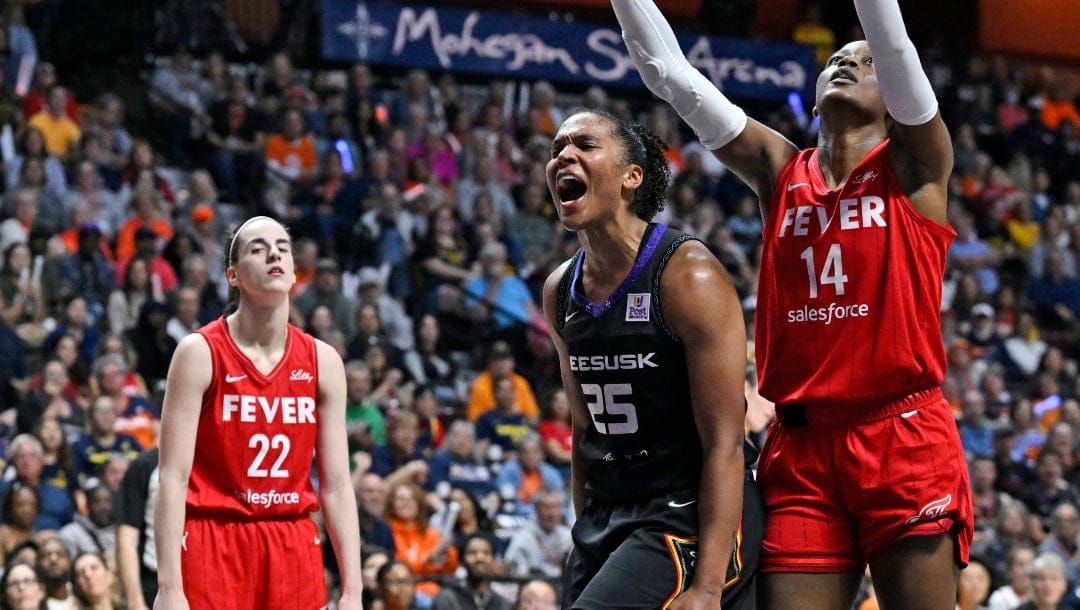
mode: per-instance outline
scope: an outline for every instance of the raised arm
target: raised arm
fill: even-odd
[[[702,243],[694,241],[685,244],[677,250],[661,280],[661,306],[671,329],[683,342],[688,366],[692,410],[703,450],[703,464],[699,495],[698,563],[692,585],[671,608],[717,607],[726,577],[734,537],[740,521],[744,480],[743,437],[744,404],[743,383],[746,364],[746,337],[740,302],[726,271]]]
[[[212,371],[210,348],[205,339],[200,334],[191,334],[181,340],[174,354],[167,376],[167,384],[163,403],[160,442],[159,489],[154,522],[155,544],[157,553],[159,590],[154,609],[186,608],[181,571],[181,549],[186,511],[186,495],[195,448],[196,437],[204,392],[209,387]]]
[[[890,148],[890,157],[909,199],[924,215],[941,224],[946,223],[947,184],[953,165],[953,156],[950,136],[938,110],[938,104],[928,78],[922,69],[916,48],[907,34],[897,0],[853,0],[874,61],[876,75],[886,107],[894,120],[891,133],[897,145]]]
[[[344,366],[338,353],[327,344],[320,341],[316,343],[318,348],[320,397],[319,402],[317,461],[320,485],[320,499],[326,525],[336,556],[341,575],[342,593],[337,608],[361,609],[362,585],[360,567],[360,542],[357,505],[349,471],[349,457],[345,427],[346,383]]]
[[[673,31],[652,0],[611,0],[622,30],[622,35],[630,56],[647,87],[656,95],[671,105],[693,130],[703,144],[757,193],[763,212],[767,211],[776,179],[786,162],[797,152],[797,148],[781,134],[746,116],[745,112],[724,96],[716,86],[689,63],[679,46]]]
[[[568,260],[559,266],[546,280],[543,291],[543,307],[550,331],[551,338],[558,354],[562,381],[570,408],[572,419],[572,448],[578,447],[582,436],[592,421],[581,394],[581,387],[570,368],[567,347],[558,330],[560,326],[557,322],[557,301],[559,284],[570,263]],[[580,515],[586,499],[583,465],[580,460],[578,451],[571,449],[571,486],[573,506],[576,515]]]

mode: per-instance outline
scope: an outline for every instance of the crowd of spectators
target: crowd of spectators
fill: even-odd
[[[537,299],[545,275],[577,248],[575,235],[561,231],[543,176],[550,138],[571,106],[600,106],[648,125],[666,140],[674,179],[661,220],[698,235],[726,266],[743,300],[748,327],[753,325],[761,223],[752,193],[686,132],[666,106],[636,92],[557,89],[547,81],[462,83],[459,76],[412,70],[401,76],[363,64],[298,68],[281,52],[261,66],[231,63],[219,52],[194,57],[183,45],[156,60],[144,75],[154,131],[130,134],[123,98],[112,92],[84,101],[34,48],[32,30],[13,21],[0,30],[4,80],[0,85],[0,150],[4,168],[0,221],[0,455],[6,459],[0,497],[1,607],[31,594],[101,605],[116,591],[117,510],[108,511],[130,461],[156,445],[161,391],[176,341],[224,312],[223,240],[236,223],[253,214],[270,214],[287,223],[295,243],[294,323],[337,348],[346,362],[349,435],[364,545],[365,595],[383,608],[456,607],[454,599],[536,596],[518,607],[543,607],[569,548],[569,410]],[[951,250],[942,312],[950,371],[943,387],[954,409],[969,464],[976,510],[975,568],[965,576],[964,600],[1009,609],[1060,584],[1059,597],[1080,584],[1080,370],[1080,119],[1074,82],[1048,68],[980,55],[952,65],[927,52],[928,64],[955,146],[950,213],[957,236]],[[765,106],[757,116],[799,144],[813,143],[814,123],[787,106]],[[750,435],[763,434],[769,405],[764,408],[747,420]],[[328,586],[337,568],[327,553]],[[19,69],[33,77],[19,88]]]

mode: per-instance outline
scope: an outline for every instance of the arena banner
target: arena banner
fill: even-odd
[[[625,87],[644,87],[627,54],[617,26],[552,20],[493,11],[454,9],[416,3],[396,3],[349,0],[322,0],[323,59],[334,61],[363,61],[373,64],[492,75],[500,77]],[[770,43],[683,33],[678,38],[690,62],[732,98],[784,101],[793,90],[811,100],[817,70],[812,47],[788,43]]]

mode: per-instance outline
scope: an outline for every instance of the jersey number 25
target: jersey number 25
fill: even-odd
[[[581,384],[582,389],[592,420],[597,431],[602,434],[632,434],[638,431],[638,420],[635,406],[629,402],[619,402],[618,398],[632,395],[632,385],[627,383],[612,383],[602,385],[596,384]]]

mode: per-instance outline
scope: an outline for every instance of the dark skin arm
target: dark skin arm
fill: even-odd
[[[953,152],[950,135],[939,111],[930,121],[922,125],[910,126],[892,122],[889,132],[892,139],[888,152],[890,159],[905,192],[911,202],[922,214],[940,225],[947,224],[946,208],[948,197],[948,180],[953,167]]]
[[[713,151],[714,155],[750,187],[758,196],[762,217],[767,219],[773,196],[773,191],[780,173],[789,160],[798,152],[798,148],[780,133],[752,118],[748,118],[745,128],[740,135],[726,145]]]
[[[714,608],[718,606],[730,558],[732,541],[741,519],[744,465],[743,459],[744,377],[746,362],[746,335],[740,302],[731,281],[723,267],[700,242],[692,241],[681,246],[670,261],[661,281],[661,304],[669,327],[684,344],[689,372],[692,411],[703,449],[704,457],[699,496],[698,562],[692,584],[670,607],[675,610]]]

